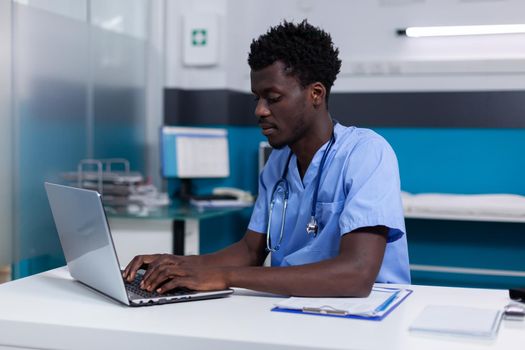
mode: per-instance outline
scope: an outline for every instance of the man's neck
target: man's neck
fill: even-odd
[[[292,151],[297,157],[297,164],[301,178],[303,178],[311,161],[318,150],[327,142],[328,142],[333,132],[333,122],[330,116],[327,114],[320,118],[320,123],[318,123],[312,127],[307,135],[290,147]]]

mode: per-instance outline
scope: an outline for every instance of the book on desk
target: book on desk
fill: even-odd
[[[490,309],[457,305],[427,305],[409,327],[410,332],[418,332],[429,334],[439,335],[488,338],[493,338],[497,335],[502,317],[502,311],[497,309]]]

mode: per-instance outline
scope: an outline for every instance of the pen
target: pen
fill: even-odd
[[[388,307],[396,298],[400,291],[398,290],[389,297],[384,303],[380,305],[374,310],[374,314],[378,312],[384,311],[384,310],[388,308]]]

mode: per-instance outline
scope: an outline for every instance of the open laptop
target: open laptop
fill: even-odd
[[[183,288],[164,294],[149,293],[137,287],[144,271],[140,270],[137,278],[132,284],[124,282],[100,194],[95,191],[60,185],[45,182],[45,187],[59,237],[71,276],[82,283],[118,301],[130,306],[142,306],[213,298],[226,296],[232,293],[231,289],[212,291],[194,291]]]

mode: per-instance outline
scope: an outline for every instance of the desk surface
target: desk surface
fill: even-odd
[[[422,286],[410,286],[415,291],[408,299],[381,322],[283,313],[269,311],[278,297],[245,290],[237,290],[235,294],[227,298],[148,307],[132,308],[121,305],[72,280],[65,267],[47,272],[11,282],[0,286],[0,348],[11,346],[32,348],[75,349],[117,348],[138,349],[352,349],[462,349],[520,349],[525,343],[525,322],[503,321],[497,338],[493,340],[483,340],[412,334],[407,330],[410,324],[427,304],[467,305],[501,309],[509,301],[505,290],[453,288]]]

